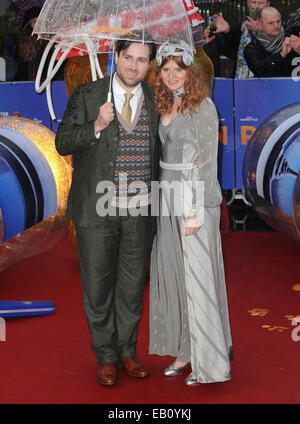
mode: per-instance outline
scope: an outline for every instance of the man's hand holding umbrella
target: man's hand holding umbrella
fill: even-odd
[[[114,118],[113,103],[109,102],[105,102],[99,109],[98,115],[96,121],[95,119],[94,128],[95,134],[97,134],[107,127],[113,120]]]

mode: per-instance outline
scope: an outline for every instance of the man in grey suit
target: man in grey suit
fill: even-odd
[[[154,93],[151,87],[143,81],[155,52],[154,45],[119,40],[116,47],[116,71],[112,82],[113,103],[106,100],[109,87],[109,77],[77,87],[74,91],[58,129],[56,137],[56,149],[62,155],[73,154],[73,178],[68,200],[67,217],[75,222],[82,282],[84,308],[92,338],[92,347],[98,363],[97,374],[98,383],[109,386],[117,383],[117,368],[124,368],[129,375],[135,377],[146,377],[149,373],[147,367],[140,362],[136,356],[136,347],[138,327],[142,308],[142,302],[149,260],[155,228],[155,217],[151,215],[151,181],[157,180],[158,158],[157,126],[158,117],[153,100]],[[103,214],[103,208],[98,206],[106,194],[105,190],[99,189],[99,184],[106,183],[115,187],[115,195],[112,200],[115,213]],[[140,197],[140,214],[130,213],[129,200],[138,193]],[[125,176],[130,184],[121,184],[120,176]]]

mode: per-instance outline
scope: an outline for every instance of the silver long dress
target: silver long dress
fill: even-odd
[[[170,124],[165,126],[160,121],[159,130],[162,143],[162,162],[169,164],[191,164],[198,156],[200,160],[199,168],[180,170],[160,168],[160,213],[157,232],[154,242],[151,260],[150,289],[150,335],[149,354],[176,356],[178,360],[191,363],[192,377],[201,383],[222,382],[230,379],[230,359],[232,359],[232,344],[224,273],[222,249],[219,229],[221,192],[217,177],[218,121],[215,106],[210,98],[206,98],[191,116],[187,110],[177,116]],[[186,213],[178,214],[169,189],[164,188],[162,181],[170,183],[174,181],[191,181],[192,196],[187,196],[191,204]],[[193,204],[195,186],[194,181],[204,181],[204,213],[200,229],[195,235],[185,236],[186,218],[194,213],[196,208],[201,208],[201,203]],[[167,207],[170,213],[164,213]]]

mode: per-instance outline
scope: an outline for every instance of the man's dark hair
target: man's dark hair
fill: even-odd
[[[132,43],[136,43],[135,41],[121,40],[117,40],[115,49],[118,55],[119,56],[121,52],[128,49]],[[155,58],[156,52],[156,47],[155,43],[145,43],[149,48],[150,53],[149,56],[149,62],[150,62]]]

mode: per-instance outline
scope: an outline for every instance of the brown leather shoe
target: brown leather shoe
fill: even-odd
[[[136,358],[132,356],[128,356],[128,357],[123,358],[118,361],[117,366],[126,370],[128,375],[134,377],[143,378],[148,376],[149,372],[146,366],[143,364]]]
[[[115,385],[117,382],[117,378],[116,367],[115,363],[102,363],[98,365],[96,379],[98,383],[103,385],[110,386]]]

